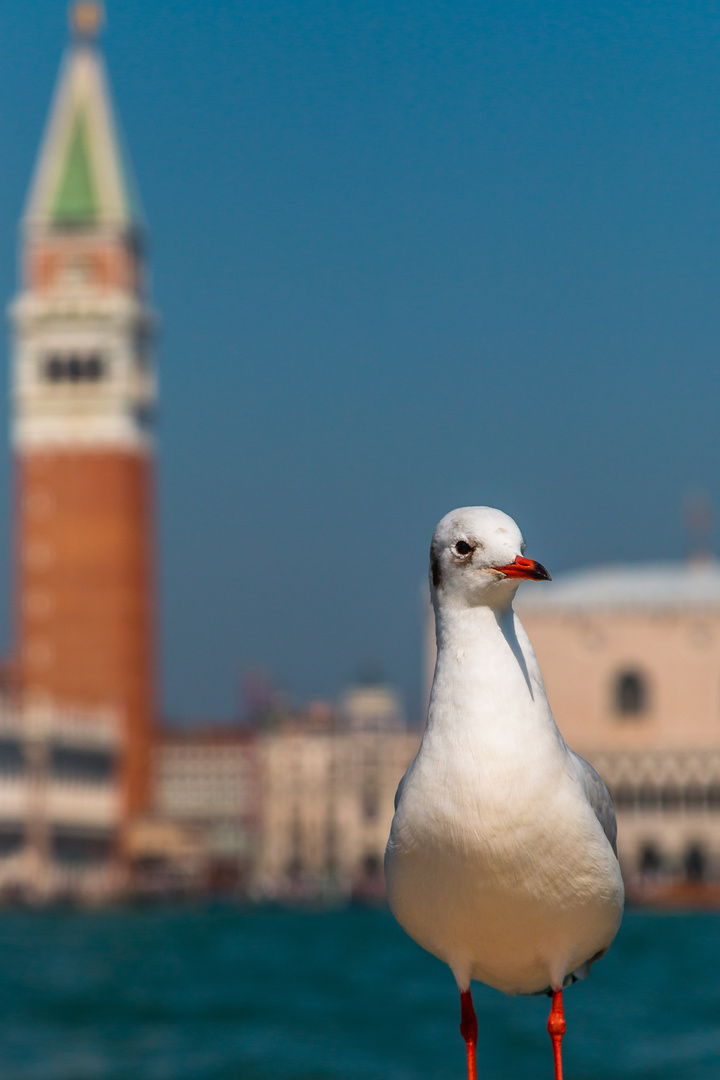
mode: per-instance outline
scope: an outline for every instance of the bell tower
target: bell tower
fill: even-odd
[[[153,413],[156,391],[152,354],[153,318],[146,298],[143,221],[128,162],[114,120],[104,65],[97,43],[103,15],[100,4],[80,0],[71,9],[72,39],[64,57],[22,224],[20,292],[13,303],[12,433],[15,467],[15,652],[19,685],[25,701],[69,707],[112,706],[119,716],[124,744],[122,786],[126,818],[135,817],[148,804],[155,687],[153,534]]]

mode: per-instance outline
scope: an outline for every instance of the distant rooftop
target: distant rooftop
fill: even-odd
[[[720,563],[715,558],[701,561],[619,564],[580,569],[558,574],[551,583],[527,583],[520,591],[516,605],[520,613],[551,610],[622,609],[638,608],[660,610],[689,608],[700,609],[720,609]]]

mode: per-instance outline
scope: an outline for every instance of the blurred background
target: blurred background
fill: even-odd
[[[451,1078],[464,1070],[451,976],[404,937],[385,909],[382,860],[396,786],[419,744],[435,653],[425,579],[429,541],[436,521],[455,505],[489,503],[512,513],[554,582],[523,587],[518,600],[563,734],[608,780],[618,809],[620,855],[632,908],[611,954],[569,998],[568,1075],[715,1078],[720,1057],[720,566],[713,547],[718,455],[720,12],[713,3],[575,5],[407,3],[154,3],[38,2],[0,10],[0,289],[10,302],[0,508],[0,641],[0,937],[6,962],[0,982],[0,1070],[6,1078]],[[480,1059],[488,1074],[519,1077],[551,1066],[543,1001],[511,1001],[479,987]]]

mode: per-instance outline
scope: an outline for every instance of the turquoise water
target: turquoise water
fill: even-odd
[[[386,912],[361,910],[327,913],[200,911],[91,914],[7,913],[0,916],[0,1079],[7,1080],[315,1080],[464,1080],[464,1056],[454,984],[447,970],[408,940]],[[572,1080],[642,1077],[651,1080],[716,1080],[720,1074],[720,915],[649,915],[631,912],[611,953],[593,969],[592,978],[566,992],[566,1078]],[[477,985],[474,991],[480,1027],[479,1076],[484,1080],[552,1079],[545,999],[509,999]]]

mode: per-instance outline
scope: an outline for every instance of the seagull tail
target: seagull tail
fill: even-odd
[[[562,989],[564,989],[575,983],[584,979],[588,976],[592,964],[605,955],[608,949],[602,949],[565,976]],[[530,996],[540,996],[544,995],[552,997],[554,992],[552,988],[549,986],[538,992]]]

